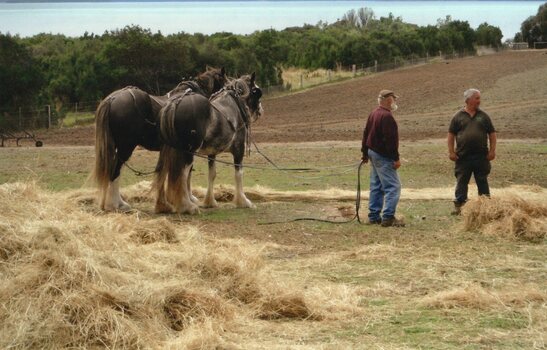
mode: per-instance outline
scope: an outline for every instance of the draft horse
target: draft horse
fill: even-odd
[[[184,93],[189,89],[195,93],[201,95],[206,99],[223,88],[227,80],[224,68],[209,68],[198,76],[195,81],[183,81],[167,94],[163,96],[153,96],[136,87],[129,86],[113,92],[104,99],[97,108],[95,116],[96,121],[95,140],[95,164],[92,176],[98,185],[100,197],[100,209],[108,211],[116,210],[127,211],[131,209],[130,205],[123,200],[119,191],[119,186],[121,167],[131,156],[135,148],[139,146],[151,151],[160,151],[162,144],[157,128],[159,111],[167,103],[168,99]]]
[[[199,95],[186,96],[170,99],[160,112],[159,117],[160,137],[163,143],[153,187],[157,194],[155,209],[157,213],[176,212],[191,214],[199,213],[198,200],[191,194],[190,175],[195,154],[208,156],[208,189],[203,203],[203,207],[217,207],[213,190],[214,180],[216,176],[215,157],[222,152],[230,152],[233,156],[235,171],[235,190],[234,201],[237,207],[243,208],[254,207],[243,191],[243,174],[242,163],[251,123],[264,114],[260,99],[263,93],[255,83],[255,73],[231,81],[221,90],[208,100]]]

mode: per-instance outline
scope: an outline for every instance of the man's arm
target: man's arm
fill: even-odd
[[[385,141],[385,147],[388,157],[394,160],[394,162],[399,162],[399,155],[398,148],[399,144],[398,127],[396,122],[393,116],[390,114],[382,117],[382,131]]]
[[[454,161],[458,160],[458,156],[455,151],[455,136],[453,133],[449,132],[448,133],[447,142],[448,146],[449,156],[450,160]]]
[[[368,151],[367,140],[369,124],[369,120],[367,120],[363,133],[362,144],[361,153],[362,151],[362,156],[361,158],[364,163],[367,163],[368,161]],[[369,118],[370,120],[370,115]]]
[[[489,135],[489,149],[488,155],[487,157],[489,161],[494,160],[496,156],[496,152],[497,138],[496,132],[491,132]]]

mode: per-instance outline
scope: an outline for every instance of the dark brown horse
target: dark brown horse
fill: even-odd
[[[153,96],[135,87],[130,86],[113,92],[102,101],[96,111],[95,152],[95,166],[93,176],[98,184],[100,196],[100,208],[104,210],[130,210],[129,204],[122,199],[119,190],[119,184],[121,168],[130,157],[137,146],[141,146],[150,151],[159,151],[162,145],[157,128],[158,114],[169,98],[192,91],[207,98],[222,88],[227,80],[224,68],[207,68],[207,71],[198,76],[195,81],[188,81],[182,82],[167,94],[163,96]]]
[[[243,191],[242,179],[243,173],[242,165],[250,123],[262,115],[263,111],[260,101],[262,94],[260,89],[255,83],[255,73],[232,81],[208,100],[196,94],[171,100],[162,108],[159,117],[160,134],[163,144],[158,163],[156,178],[153,187],[157,192],[156,212],[170,212],[174,210],[181,213],[195,214],[199,212],[196,198],[191,195],[190,176],[195,152],[209,157],[209,181],[207,193],[204,203],[204,207],[216,207],[213,191],[213,183],[216,175],[215,164],[216,155],[223,152],[232,152],[235,168],[236,187],[234,201],[237,207],[254,207]]]

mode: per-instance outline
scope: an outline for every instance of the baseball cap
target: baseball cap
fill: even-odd
[[[396,98],[400,97],[398,96],[391,90],[381,90],[379,94],[379,97],[384,98],[388,98],[386,97],[392,96]]]

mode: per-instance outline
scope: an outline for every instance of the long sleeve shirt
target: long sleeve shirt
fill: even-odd
[[[381,155],[397,161],[399,160],[399,154],[398,149],[399,145],[398,126],[390,110],[379,105],[369,116],[363,133],[362,146],[361,150],[366,157],[369,149],[370,149]]]

